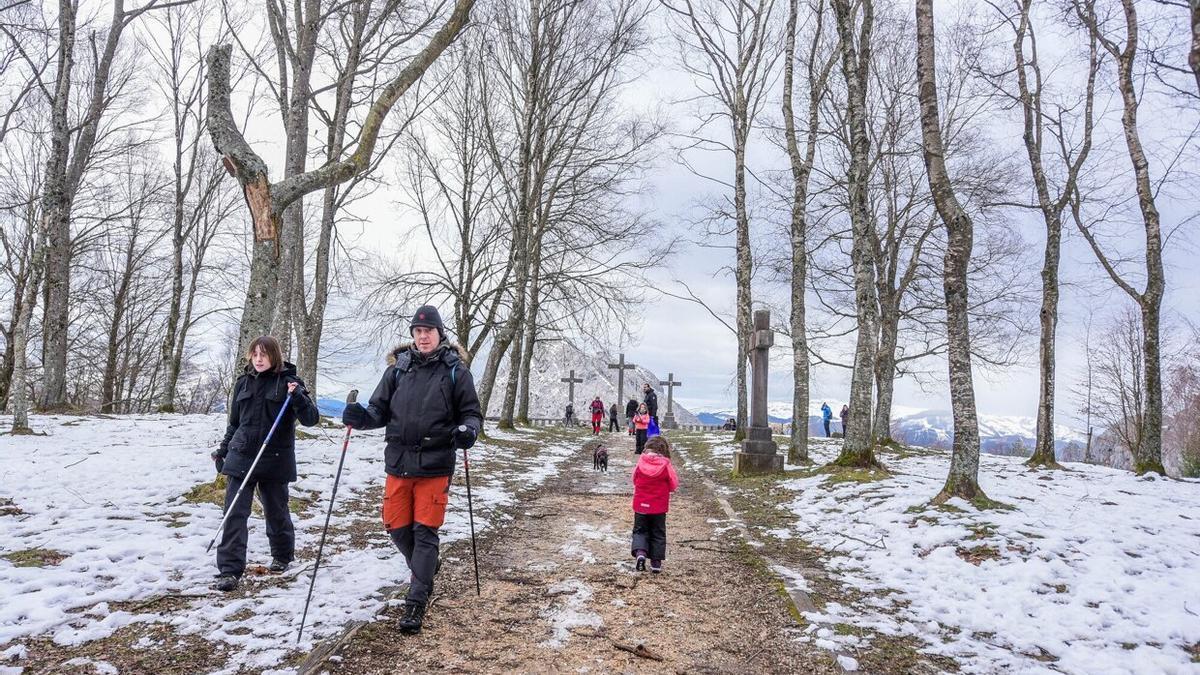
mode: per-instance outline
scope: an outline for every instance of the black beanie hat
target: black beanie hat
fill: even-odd
[[[410,336],[415,327],[422,327],[435,328],[438,332],[440,340],[445,340],[445,334],[444,325],[437,308],[431,305],[424,305],[416,310],[410,324]]]

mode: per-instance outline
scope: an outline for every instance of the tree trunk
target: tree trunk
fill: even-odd
[[[945,166],[937,97],[934,26],[932,0],[916,0],[917,58],[917,74],[924,156],[927,176],[937,211],[947,230],[948,242],[943,269],[943,283],[946,311],[950,395],[954,428],[951,464],[945,487],[934,501],[941,502],[952,497],[987,500],[978,483],[978,472],[980,445],[972,376],[969,326],[968,271],[973,242],[973,223],[958,201]]]
[[[879,333],[880,339],[874,367],[876,397],[872,433],[873,443],[877,445],[888,445],[894,443],[890,429],[896,370],[896,352],[899,334],[898,326],[900,310],[897,296],[880,303],[882,309]]]
[[[500,364],[512,343],[514,334],[506,324],[497,333],[497,337],[490,350],[483,374],[479,381],[478,393],[481,409],[486,418],[490,402],[493,393]]]
[[[1190,7],[1191,41],[1191,46],[1188,57],[1188,63],[1195,76],[1198,96],[1200,93],[1200,0],[1189,0]]]
[[[737,429],[734,440],[744,439],[748,418],[747,373],[750,343],[753,339],[752,306],[752,254],[750,240],[750,225],[746,202],[745,161],[747,140],[749,133],[749,122],[746,118],[745,101],[741,110],[735,112],[734,139],[735,174],[736,259],[737,311],[738,347],[736,376],[737,382]]]
[[[530,284],[530,301],[528,309],[528,314],[524,327],[525,333],[522,346],[519,392],[519,403],[516,421],[523,425],[529,425],[530,387],[530,378],[533,358],[537,341],[537,330],[539,314],[541,266],[539,261],[540,255],[540,245],[536,245],[536,253],[532,257],[534,262],[533,277]]]
[[[848,198],[852,230],[852,252],[857,322],[857,336],[849,400],[851,415],[855,421],[845,432],[842,450],[834,463],[844,466],[877,466],[878,462],[873,451],[871,418],[873,410],[874,366],[877,351],[878,309],[872,238],[873,226],[868,194],[870,141],[866,123],[867,110],[866,101],[871,61],[870,47],[873,28],[873,0],[863,0],[859,5],[851,5],[849,0],[836,0],[833,4],[836,13],[842,69],[847,86],[847,115],[850,134],[850,163],[848,179]],[[858,8],[862,11],[861,21],[855,21]]]
[[[32,434],[28,416],[29,409],[28,390],[28,363],[27,356],[30,325],[43,273],[47,244],[44,224],[39,230],[37,242],[32,251],[29,276],[21,304],[21,310],[16,323],[12,330],[13,338],[10,349],[14,355],[14,368],[9,405],[9,410],[13,417],[11,435]]]
[[[790,282],[790,322],[792,349],[793,392],[792,417],[788,462],[794,465],[810,462],[808,453],[810,392],[809,387],[810,368],[806,328],[807,234],[806,211],[809,181],[818,133],[819,104],[824,92],[827,70],[816,75],[816,54],[822,32],[824,4],[815,7],[816,21],[808,64],[809,105],[807,123],[806,153],[802,156],[798,143],[793,106],[795,49],[798,0],[789,0],[789,10],[786,28],[782,111],[785,127],[785,139],[793,181],[790,228],[791,259],[792,267]]]

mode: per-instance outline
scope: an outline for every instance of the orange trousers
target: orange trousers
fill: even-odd
[[[415,522],[436,530],[444,523],[448,499],[450,476],[401,478],[388,474],[386,478],[384,497],[382,507],[382,518],[386,531],[407,526]]]

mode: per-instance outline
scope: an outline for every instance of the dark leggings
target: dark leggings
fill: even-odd
[[[635,454],[641,454],[645,446],[647,439],[647,429],[636,429],[636,443]]]
[[[644,514],[635,512],[631,546],[631,553],[636,556],[639,550],[645,551],[652,562],[658,562],[666,559],[666,513],[656,514]]]

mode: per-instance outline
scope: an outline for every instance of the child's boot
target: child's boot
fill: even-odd
[[[661,573],[662,569],[662,560],[651,560],[651,572],[655,574]]]
[[[645,551],[639,550],[637,552],[635,569],[640,572],[644,572],[645,568],[646,558]]]

